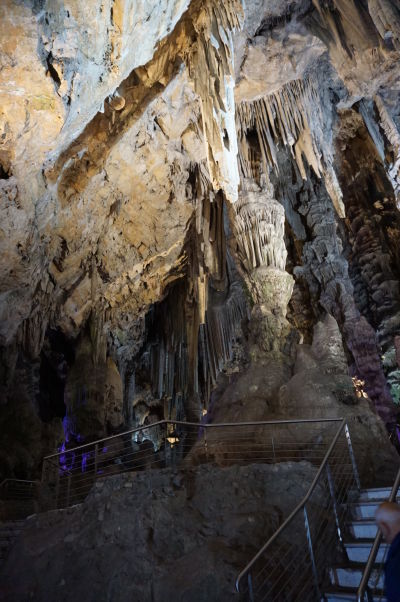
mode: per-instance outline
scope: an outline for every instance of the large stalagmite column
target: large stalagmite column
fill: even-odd
[[[240,260],[245,272],[247,281],[254,304],[251,317],[252,353],[253,359],[266,354],[279,357],[292,330],[286,318],[287,307],[292,294],[294,283],[293,277],[285,271],[287,253],[284,241],[284,209],[273,197],[272,187],[268,185],[261,190],[255,183],[245,183],[236,206],[235,227],[236,240],[238,244]]]

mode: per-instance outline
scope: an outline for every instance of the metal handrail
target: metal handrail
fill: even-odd
[[[38,499],[41,482],[36,480],[37,481],[11,478],[5,478],[0,484],[0,500],[2,503],[19,502],[30,502]]]
[[[37,481],[30,480],[11,478],[7,478],[0,482],[0,487],[1,489],[6,482],[12,482],[25,483],[34,484],[39,482]]]
[[[142,431],[146,431],[157,426],[168,424],[191,426],[202,428],[237,427],[288,424],[317,423],[341,422],[343,418],[322,418],[320,419],[289,419],[281,420],[259,421],[240,422],[230,423],[201,423],[172,420],[165,419],[160,421],[132,429],[113,435],[71,448],[66,451],[71,452],[85,448],[127,435]],[[43,461],[59,456],[65,453],[64,451],[51,454],[44,457]]]
[[[280,534],[291,522],[300,511],[304,511],[304,508],[315,488],[322,473],[326,466],[330,456],[346,424],[346,419],[340,418],[335,421],[341,421],[340,425],[329,447],[322,462],[310,487],[307,493],[303,499],[292,512],[277,530],[257,553],[241,572],[238,576],[235,583],[237,592],[240,592],[240,581],[246,576],[257,561],[264,553],[267,548],[275,541]]]
[[[381,530],[378,528],[376,536],[367,561],[357,593],[357,602],[363,602],[371,574],[382,540],[383,535]],[[397,493],[400,486],[400,468],[399,468],[390,494],[387,502],[394,502],[397,496]]]

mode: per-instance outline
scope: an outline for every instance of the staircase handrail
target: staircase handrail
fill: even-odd
[[[237,592],[240,592],[240,584],[243,578],[246,576],[257,561],[277,538],[283,530],[287,528],[297,515],[299,512],[303,511],[306,504],[310,498],[317,484],[322,473],[325,468],[334,448],[341,434],[347,423],[346,419],[342,418],[339,418],[335,420],[340,422],[339,427],[330,445],[318,470],[308,491],[305,496],[287,518],[250,561],[238,576],[235,583]]]
[[[37,480],[16,479],[16,478],[9,477],[0,482],[0,499],[2,502],[10,499],[27,500],[36,499],[41,482]],[[11,498],[7,497],[11,494]]]
[[[20,479],[9,477],[10,478],[5,478],[4,480],[0,482],[0,488],[2,488],[6,482],[16,482],[33,484],[39,482],[36,480],[32,480]]]
[[[364,602],[364,598],[373,567],[381,544],[383,535],[381,530],[378,528],[376,536],[373,544],[365,567],[363,573],[357,593],[357,602]],[[393,503],[396,499],[398,490],[400,486],[400,469],[399,467],[391,492],[387,501]]]
[[[142,431],[146,431],[157,426],[168,424],[199,427],[207,429],[210,428],[231,427],[254,426],[271,425],[290,424],[313,423],[338,422],[342,421],[342,418],[317,418],[313,419],[286,419],[280,420],[258,421],[239,422],[229,423],[213,423],[191,422],[165,419],[157,422],[138,427],[100,439],[89,442],[72,448],[68,448],[67,452],[73,452],[87,447],[91,447],[96,444],[100,444],[122,436],[131,434]],[[44,457],[43,461],[52,459],[65,453],[65,451],[52,453]]]

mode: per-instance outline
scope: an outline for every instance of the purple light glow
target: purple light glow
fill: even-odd
[[[86,452],[88,453],[83,453],[82,457],[81,468],[82,473],[85,472],[85,471],[87,467],[87,463],[88,459],[92,456],[92,452]]]
[[[59,456],[59,462],[62,468],[62,470],[66,470],[67,467],[66,462],[66,455],[67,454],[63,453]],[[66,448],[65,444],[65,440],[59,448],[58,448],[60,452],[65,452],[65,448]]]
[[[65,438],[65,442],[68,443],[70,439],[70,428],[69,421],[67,415],[63,418],[63,421],[62,421]]]
[[[64,433],[64,441],[58,449],[61,453],[59,457],[60,470],[60,474],[62,474],[66,471],[70,471],[73,469],[75,461],[75,453],[67,451],[67,444],[71,442],[71,437],[75,439],[78,443],[83,440],[82,436],[74,433],[74,423],[67,414],[63,419],[62,422]]]

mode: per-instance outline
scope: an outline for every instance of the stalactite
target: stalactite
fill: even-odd
[[[93,311],[89,319],[89,329],[92,346],[92,357],[93,365],[97,365],[105,362],[107,353],[107,337],[104,331],[105,322],[104,319],[104,312],[97,312]]]
[[[312,0],[320,20],[315,21],[314,28],[330,49],[330,53],[334,56],[334,60],[342,61],[346,58],[353,59],[355,55],[373,47],[379,46],[379,37],[376,25],[365,3],[357,0],[331,0],[327,2],[323,0]]]
[[[148,395],[141,382],[140,373],[148,374],[146,381],[151,383],[151,399],[158,400],[158,410],[152,404],[152,413],[141,418],[148,420],[156,411],[159,418],[178,418],[198,421],[207,407],[211,391],[216,384],[218,376],[224,365],[232,359],[233,343],[243,319],[248,317],[247,303],[240,280],[230,256],[227,252],[225,231],[227,224],[224,195],[220,192],[215,193],[204,166],[200,164],[193,167],[192,185],[195,208],[183,251],[185,257],[184,266],[179,278],[170,285],[165,299],[153,307],[146,320],[147,343],[131,368],[131,372],[136,372],[135,403],[139,403],[144,395]]]
[[[259,195],[259,191],[250,189],[243,192],[236,208],[235,231],[239,247],[239,256],[246,269],[250,272],[254,269],[263,265],[267,265],[285,271],[287,253],[284,242],[284,208],[267,193]]]
[[[222,189],[229,201],[236,202],[239,179],[237,164],[237,145],[235,125],[235,108],[233,91],[234,87],[232,32],[241,26],[242,8],[240,0],[232,0],[222,3],[209,0],[205,5],[201,16],[194,25],[197,33],[197,43],[189,58],[189,70],[194,83],[195,90],[201,97],[203,125],[210,177],[215,191]]]
[[[217,378],[226,363],[232,360],[233,348],[233,342],[243,319],[249,318],[248,304],[244,295],[242,286],[238,279],[232,258],[228,253],[227,262],[228,280],[230,284],[228,295],[224,294],[222,298],[218,298],[222,294],[215,291],[207,312],[205,325],[201,330],[200,346],[201,360],[204,370],[204,381],[206,384],[208,375],[212,385],[216,384]],[[209,398],[209,393],[205,398]]]
[[[397,205],[400,210],[400,134],[391,116],[382,99],[379,95],[376,95],[374,99],[379,113],[380,121],[380,125],[384,132],[388,142],[391,146],[391,150],[392,160],[388,166],[388,174],[390,179],[396,196]]]
[[[141,390],[141,383],[137,383],[134,399],[135,406],[141,402],[150,406],[157,412],[158,418],[172,418],[197,420],[201,419],[203,409],[207,409],[211,390],[216,384],[218,376],[225,364],[232,359],[233,342],[238,333],[242,320],[248,318],[248,306],[231,258],[227,257],[227,290],[219,291],[209,281],[207,294],[208,302],[204,323],[199,322],[195,309],[188,307],[187,296],[187,283],[181,281],[171,289],[166,299],[150,312],[147,319],[148,342],[136,364],[136,373],[145,372],[150,383],[152,396]],[[150,413],[144,414],[142,408],[140,417],[134,409],[136,423],[146,419]],[[154,400],[159,400],[159,408],[156,410]]]
[[[391,41],[396,48],[400,48],[400,16],[399,12],[390,0],[368,0],[368,10],[381,37],[386,41]]]
[[[311,78],[303,80],[293,80],[274,93],[253,102],[242,101],[237,108],[237,125],[239,145],[239,165],[242,177],[246,178],[254,176],[251,154],[246,138],[249,131],[256,130],[262,155],[265,173],[269,173],[270,168],[279,173],[278,154],[278,147],[285,146],[289,148],[303,179],[306,179],[306,165],[310,165],[318,177],[324,176],[327,188],[339,216],[344,218],[344,209],[340,187],[333,166],[333,155],[329,145],[324,140],[323,116],[321,108],[321,101],[316,87]]]
[[[387,379],[393,399],[396,397],[400,380],[395,350],[395,340],[400,327],[400,292],[398,280],[400,255],[398,245],[398,240],[400,233],[400,217],[397,209],[385,158],[388,154],[385,150],[385,133],[375,120],[376,108],[373,101],[359,103],[359,115],[354,109],[341,113],[340,148],[340,175],[345,197],[347,219],[343,225],[348,229],[348,242],[346,253],[349,265],[349,273],[354,289],[354,298],[359,310],[376,332],[379,353],[383,361],[384,373]]]
[[[378,344],[374,329],[360,313],[355,303],[353,287],[349,276],[347,259],[343,256],[342,244],[337,231],[337,223],[331,202],[322,181],[316,180],[309,170],[309,179],[303,184],[301,212],[306,218],[309,238],[303,247],[302,259],[303,265],[294,267],[295,278],[306,280],[316,312],[320,311],[320,306],[333,316],[341,326],[345,342],[353,357],[352,374],[365,381],[365,388],[377,411],[388,427],[392,428],[395,418],[392,400],[382,367]]]

